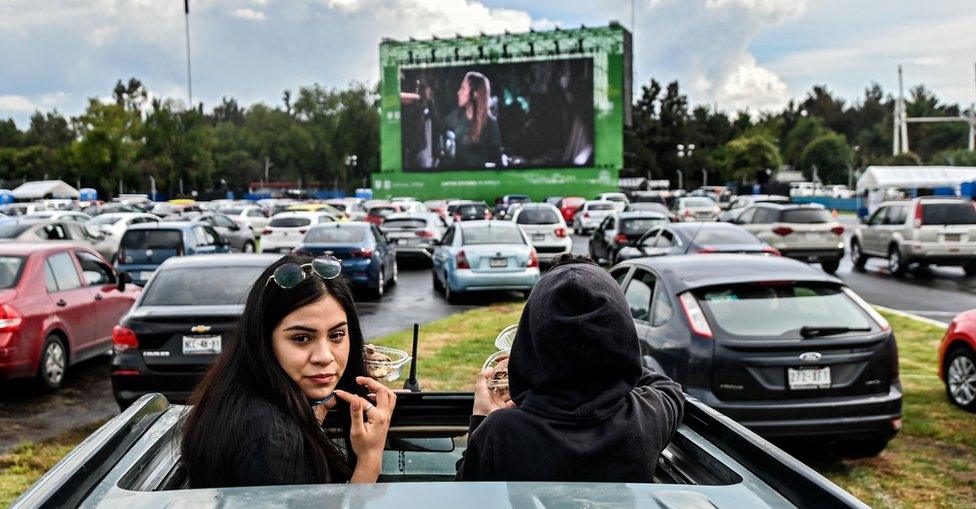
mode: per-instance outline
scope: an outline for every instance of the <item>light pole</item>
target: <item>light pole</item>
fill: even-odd
[[[678,189],[684,190],[683,189],[683,170],[679,169],[677,170],[678,176]]]
[[[187,71],[188,93],[188,108],[193,108],[192,89],[190,46],[190,36],[189,13],[189,0],[184,0],[185,14],[186,50],[187,48]]]
[[[708,180],[707,179],[707,170],[703,168],[701,171],[702,173],[703,182],[702,187],[707,187]]]
[[[151,199],[152,201],[156,201],[156,187],[155,180],[153,176],[149,176],[150,184],[150,189]]]
[[[679,159],[687,158],[691,158],[695,149],[695,144],[677,144],[676,147],[677,151],[677,155]],[[683,170],[678,168],[679,180],[679,188],[683,190]]]

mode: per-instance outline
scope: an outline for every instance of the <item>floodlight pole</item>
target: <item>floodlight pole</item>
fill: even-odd
[[[184,0],[185,14],[186,51],[187,57],[187,71],[188,93],[188,109],[193,107],[191,62],[190,41],[189,3],[189,0]]]

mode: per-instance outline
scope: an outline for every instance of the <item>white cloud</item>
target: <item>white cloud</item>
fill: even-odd
[[[780,77],[771,71],[758,65],[753,57],[749,56],[743,59],[734,72],[726,77],[724,82],[714,95],[728,108],[734,110],[744,110],[748,109],[762,111],[776,110],[783,107],[790,97],[787,85]]]
[[[24,96],[18,95],[0,95],[0,113],[15,114],[32,113],[37,107],[34,102]]]
[[[267,18],[264,12],[255,10],[250,8],[239,8],[232,11],[231,15],[235,17],[247,20],[256,21],[263,21]]]

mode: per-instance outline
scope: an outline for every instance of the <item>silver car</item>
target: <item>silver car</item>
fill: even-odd
[[[678,217],[680,221],[714,221],[722,211],[713,198],[701,196],[695,196],[693,197],[685,197],[677,199],[672,206],[672,212]]]
[[[613,202],[605,200],[594,200],[585,202],[579,209],[574,216],[573,223],[573,229],[575,234],[579,235],[587,233],[600,225],[605,217],[614,213],[618,210],[617,205]]]
[[[835,273],[844,254],[844,227],[832,217],[831,213],[819,205],[807,204],[792,204],[760,203],[746,208],[737,218],[735,223],[754,234],[780,252],[783,256],[811,263],[820,263],[824,271],[831,274]]]
[[[572,240],[568,233],[566,224],[558,209],[553,205],[545,203],[524,203],[514,212],[513,221],[520,226],[528,236],[531,244],[535,248],[541,262],[548,263],[553,261],[559,256],[572,252]]]
[[[923,266],[931,264],[963,267],[967,277],[976,276],[976,209],[972,200],[948,197],[923,197],[912,200],[885,202],[857,228],[851,240],[851,258],[856,268],[862,268],[870,257],[886,258],[889,272],[895,276],[902,276],[913,262]]]
[[[197,215],[190,215],[180,218],[180,220],[195,221],[204,222],[209,224],[220,234],[221,238],[229,244],[232,250],[247,253],[252,253],[256,252],[257,244],[255,233],[249,226],[243,226],[224,214],[215,212],[209,212]]]
[[[386,235],[398,258],[420,258],[429,260],[433,254],[434,248],[441,238],[448,226],[444,218],[434,212],[424,212],[422,213],[395,213],[386,217],[382,225],[381,229]]]
[[[749,206],[758,203],[790,203],[790,198],[786,196],[776,195],[766,195],[761,194],[757,195],[744,195],[735,197],[729,205],[729,207],[720,214],[717,220],[728,222],[734,222],[738,215],[744,211]]]

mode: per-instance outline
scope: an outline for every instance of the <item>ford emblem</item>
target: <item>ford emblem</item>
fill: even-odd
[[[806,352],[799,355],[799,359],[803,361],[812,362],[820,360],[822,358],[822,354],[818,352]]]

